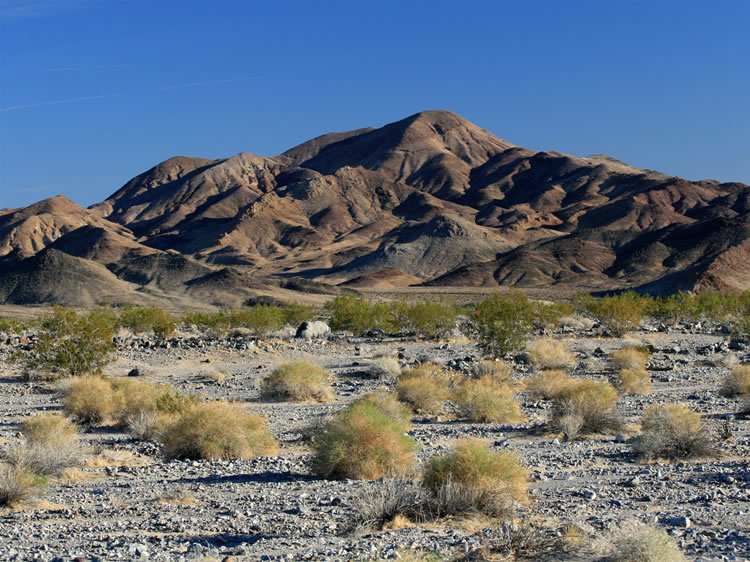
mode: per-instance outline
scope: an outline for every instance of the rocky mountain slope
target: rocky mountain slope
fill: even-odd
[[[427,111],[385,126],[320,136],[271,159],[243,153],[224,160],[174,157],[135,177],[101,203],[85,209],[60,196],[20,209],[0,210],[0,302],[29,302],[59,299],[76,302],[83,290],[93,302],[110,293],[126,293],[128,301],[151,298],[237,300],[266,285],[268,277],[302,277],[332,284],[395,286],[410,284],[608,289],[634,286],[657,292],[693,289],[745,290],[750,286],[750,187],[739,183],[695,182],[633,167],[603,155],[580,158],[554,152],[537,152],[513,145],[447,111]],[[51,291],[49,269],[86,271],[92,282],[58,284]],[[34,285],[19,287],[19,271],[34,271]],[[217,295],[216,279],[220,279],[224,295]]]

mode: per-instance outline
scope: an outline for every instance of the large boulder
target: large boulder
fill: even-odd
[[[298,338],[310,339],[327,336],[331,331],[328,325],[322,321],[305,321],[301,323],[296,332],[295,337]]]

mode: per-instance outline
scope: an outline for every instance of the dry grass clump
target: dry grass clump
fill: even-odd
[[[365,400],[351,405],[328,421],[322,433],[316,436],[313,441],[314,452],[313,467],[315,472],[325,478],[337,478],[371,479],[404,475],[411,469],[415,461],[414,453],[417,447],[415,442],[405,434],[403,424],[372,402]]]
[[[528,352],[528,357],[534,367],[539,370],[556,369],[569,369],[575,362],[575,355],[566,349],[562,343],[551,338],[542,338],[531,345]]]
[[[750,395],[750,364],[743,364],[733,367],[731,372],[724,381],[719,391],[722,396],[729,397],[733,397],[741,395]]]
[[[457,406],[461,417],[477,423],[513,423],[522,420],[519,402],[515,400],[513,390],[507,385],[488,375],[485,375],[478,379],[465,379],[453,392],[452,399]]]
[[[393,356],[379,356],[381,357],[376,357],[368,364],[368,372],[371,377],[378,379],[392,379],[398,376],[401,371],[401,367],[397,358]]]
[[[558,398],[576,384],[576,380],[564,372],[557,370],[548,370],[534,375],[527,380],[525,386],[526,390],[532,394],[536,399],[553,400]]]
[[[648,352],[644,350],[632,347],[614,351],[609,354],[610,359],[615,367],[615,368],[619,369],[645,370],[648,359]]]
[[[98,376],[82,376],[72,378],[63,390],[63,408],[65,413],[80,423],[87,424],[94,424],[102,422],[110,417],[113,411],[112,388],[108,381]]]
[[[474,374],[478,379],[486,376],[491,377],[497,381],[504,383],[509,382],[513,374],[513,370],[506,362],[497,360],[482,360],[474,367]]]
[[[333,400],[334,394],[328,381],[329,373],[320,366],[306,361],[297,361],[281,365],[275,369],[260,382],[261,392],[264,397],[285,401],[308,401],[327,402]]]
[[[12,506],[23,500],[30,495],[39,484],[39,477],[29,472],[27,468],[23,466],[8,464],[4,464],[0,466],[0,506]]]
[[[693,411],[685,404],[652,405],[645,410],[642,419],[642,424],[643,433],[635,438],[631,444],[633,452],[640,457],[647,460],[656,458],[675,459],[697,458],[711,456],[717,453],[712,440],[699,414]]]
[[[658,529],[635,520],[630,520],[620,527],[608,538],[607,550],[609,555],[606,559],[618,562],[681,562],[685,560],[675,540],[662,530]]]
[[[253,458],[257,456],[274,454],[278,450],[278,446],[264,418],[257,414],[248,414],[239,405],[222,401],[195,404],[168,420],[159,435],[164,455],[168,458],[213,459]]]
[[[651,390],[651,384],[648,372],[644,369],[621,369],[618,375],[617,386],[620,391],[624,394],[633,395],[643,395],[650,394]]]
[[[22,467],[27,471],[40,476],[58,476],[66,469],[81,461],[81,452],[79,444],[77,426],[59,414],[41,414],[25,421],[21,426],[21,432],[24,438],[24,444],[11,448],[6,455],[6,459],[14,466]]]
[[[581,433],[592,433],[616,430],[623,424],[614,409],[618,396],[617,392],[613,386],[606,382],[587,379],[574,379],[575,383],[563,391],[555,401],[549,421],[549,427],[554,431],[561,431],[566,439],[574,439]]]
[[[443,403],[448,395],[449,378],[437,364],[425,363],[410,369],[403,370],[396,382],[395,386],[399,399],[409,404],[416,409],[424,412],[435,413],[442,411]]]
[[[406,430],[410,426],[412,411],[408,406],[400,402],[394,392],[377,391],[365,394],[356,400],[353,404],[371,404],[396,421]]]
[[[528,502],[527,489],[527,471],[521,466],[517,457],[508,451],[491,451],[479,440],[466,438],[457,441],[452,451],[445,455],[433,457],[426,465],[423,476],[423,485],[435,495],[444,514],[465,513],[472,508],[477,512],[495,516],[506,516],[512,513],[513,501],[524,503]]]

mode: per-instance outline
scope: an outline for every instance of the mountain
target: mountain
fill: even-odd
[[[277,288],[282,279],[298,278],[356,287],[419,284],[436,285],[545,287],[551,290],[637,288],[665,294],[680,289],[744,290],[750,288],[750,188],[742,183],[696,182],[634,167],[602,154],[582,158],[555,152],[538,152],[513,145],[448,111],[426,111],[385,126],[324,135],[270,158],[241,153],[226,159],[174,157],[133,178],[101,203],[85,210],[61,196],[20,209],[0,211],[0,287],[18,268],[46,267],[38,256],[48,250],[98,265],[137,294],[158,298],[230,300]],[[19,302],[18,292],[0,293],[0,300]],[[41,299],[41,293],[22,297],[28,302]],[[100,286],[110,282],[92,271]]]

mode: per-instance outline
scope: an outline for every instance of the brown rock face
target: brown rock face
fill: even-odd
[[[632,167],[603,155],[580,158],[553,152],[536,152],[513,145],[447,111],[427,111],[385,126],[324,135],[270,159],[244,153],[222,160],[174,157],[131,180],[103,202],[85,210],[61,196],[22,209],[2,211],[0,221],[0,265],[31,259],[47,248],[102,266],[119,281],[166,296],[199,290],[206,294],[219,277],[222,291],[234,282],[247,285],[247,276],[283,275],[360,286],[402,286],[410,284],[579,288],[642,287],[659,292],[699,288],[750,289],[747,265],[750,212],[750,188],[740,183],[694,182]]]

